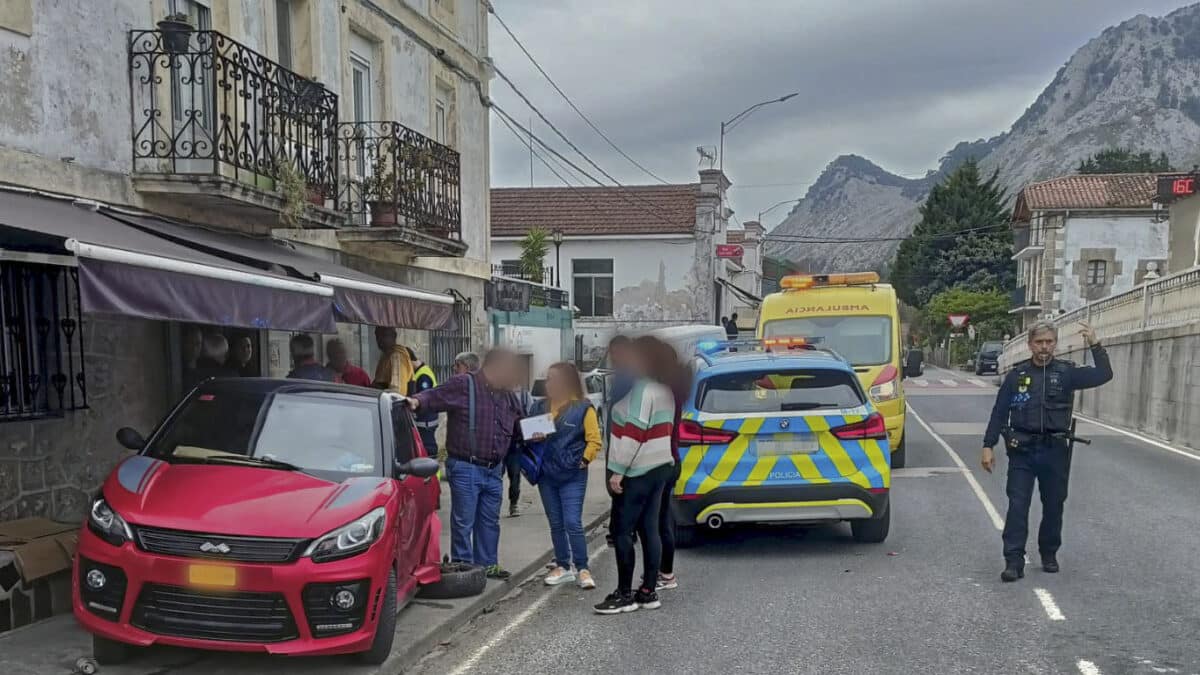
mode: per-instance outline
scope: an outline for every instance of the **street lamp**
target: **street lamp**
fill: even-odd
[[[555,229],[552,233],[552,240],[556,248],[556,260],[555,273],[556,277],[555,284],[557,288],[561,289],[561,246],[564,240],[564,234],[560,229]]]
[[[782,201],[758,213],[758,223],[762,223],[763,216],[781,206],[802,201],[802,197],[798,199],[791,199]]]
[[[724,138],[727,132],[731,131],[736,125],[747,118],[756,110],[767,105],[785,102],[799,95],[799,92],[794,92],[775,99],[761,102],[751,106],[729,120],[721,123],[719,158],[719,166],[723,175],[724,143]]]

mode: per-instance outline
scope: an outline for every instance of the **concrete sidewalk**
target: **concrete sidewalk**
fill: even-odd
[[[350,657],[293,658],[197,651],[169,648],[152,648],[120,667],[100,667],[104,675],[235,675],[284,674],[393,675],[403,672],[443,641],[449,640],[453,632],[504,597],[514,587],[541,570],[550,559],[552,549],[544,511],[536,488],[523,482],[521,497],[521,517],[501,519],[500,563],[514,574],[510,582],[489,581],[484,594],[473,598],[433,601],[416,599],[400,613],[392,657],[381,667],[361,667]],[[0,672],[4,675],[65,675],[72,672],[77,658],[91,655],[91,635],[79,628],[71,615],[64,615],[0,636]],[[603,523],[609,510],[610,502],[604,486],[604,468],[599,461],[591,467],[583,524],[590,530]],[[444,492],[442,551],[449,552],[449,491]],[[611,583],[600,577],[599,586],[606,589]],[[507,513],[507,497],[502,513]]]

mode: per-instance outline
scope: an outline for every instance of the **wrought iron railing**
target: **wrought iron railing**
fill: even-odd
[[[79,302],[77,269],[58,266],[20,263],[0,262],[0,422],[62,415],[65,411],[87,408],[87,400],[82,327]]]
[[[453,375],[454,358],[459,354],[473,349],[471,335],[471,302],[456,301],[453,311],[455,323],[452,328],[432,331],[430,364],[439,383],[444,382]]]
[[[403,226],[438,238],[461,240],[460,156],[458,152],[397,122],[389,121],[341,123],[338,128],[338,159],[343,180],[338,196],[338,209],[354,215],[361,224],[382,227]]]
[[[555,285],[556,281],[554,274],[555,268],[552,266],[544,266],[537,272],[532,273],[522,269],[519,264],[506,263],[492,264],[492,273],[493,275],[548,285]]]
[[[157,30],[133,30],[129,38],[129,64],[131,76],[133,155],[135,171],[147,173],[220,175],[268,190],[281,190],[302,180],[309,200],[317,204],[334,197],[337,187],[336,140],[338,96],[317,82],[297,74],[244,45],[214,30],[194,30],[182,45],[176,36]]]

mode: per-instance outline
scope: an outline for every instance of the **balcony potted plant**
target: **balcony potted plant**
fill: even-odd
[[[163,45],[168,52],[174,54],[183,54],[189,50],[191,36],[195,29],[187,14],[177,13],[169,15],[156,23],[162,34]]]
[[[285,157],[278,164],[278,174],[276,180],[276,187],[283,200],[283,204],[280,210],[280,221],[287,227],[297,227],[301,218],[305,212],[306,204],[311,202],[310,191],[305,176],[293,160]]]
[[[370,223],[371,227],[394,227],[397,223],[397,205],[396,201],[399,187],[396,175],[391,164],[382,156],[376,158],[372,163],[372,169],[370,175],[363,179],[362,189],[365,200],[370,210],[371,218]]]

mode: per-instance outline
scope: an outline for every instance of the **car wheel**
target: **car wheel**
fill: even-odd
[[[373,641],[370,648],[366,651],[357,654],[358,661],[372,665],[382,665],[391,654],[395,634],[398,610],[397,585],[397,577],[394,567],[389,574],[387,584]]]
[[[475,596],[483,592],[487,581],[485,568],[479,566],[463,563],[446,562],[441,565],[441,579],[437,582],[422,586],[418,591],[417,595],[422,598],[431,599],[450,599]]]
[[[701,543],[702,534],[698,527],[691,525],[684,525],[674,524],[674,540],[676,548],[682,549],[695,547]]]
[[[906,435],[902,433],[902,436],[897,448],[891,453],[890,460],[890,464],[891,468],[904,468],[906,461]]]
[[[852,520],[851,527],[854,540],[860,543],[881,543],[886,540],[890,529],[890,502],[881,517],[877,518]]]
[[[117,665],[127,662],[132,655],[132,647],[125,643],[108,639],[97,635],[93,635],[93,658],[101,665]]]

